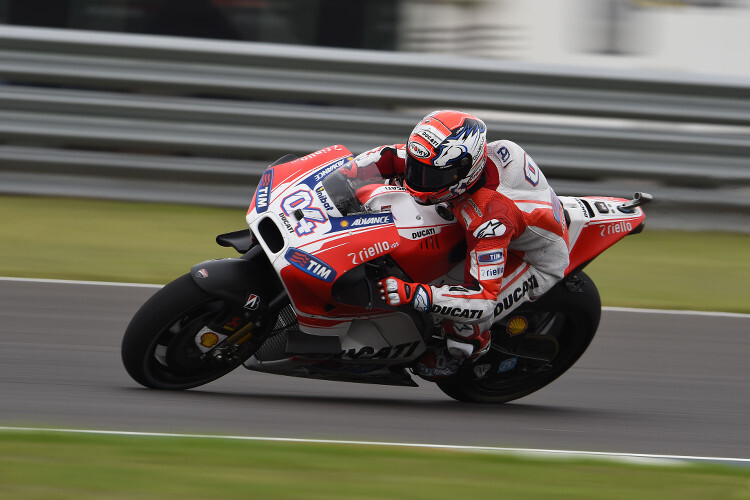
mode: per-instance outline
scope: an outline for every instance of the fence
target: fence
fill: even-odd
[[[244,207],[267,163],[287,153],[303,154],[337,142],[357,153],[379,144],[403,142],[414,124],[431,109],[450,108],[477,112],[488,124],[490,140],[508,138],[520,143],[537,161],[560,194],[600,194],[626,197],[636,190],[650,191],[660,203],[650,210],[661,225],[720,227],[750,226],[750,81],[655,74],[540,67],[505,61],[452,58],[435,55],[362,51],[2,26],[0,30],[0,148],[0,192],[66,195],[181,202]]]

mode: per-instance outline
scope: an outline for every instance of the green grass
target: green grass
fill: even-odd
[[[0,197],[0,275],[8,276],[158,283],[165,283],[186,272],[194,264],[207,259],[237,255],[233,250],[216,246],[214,239],[216,234],[245,228],[244,210],[236,210],[188,206],[53,198],[17,197]],[[658,231],[647,228],[644,233],[626,238],[594,261],[586,270],[598,284],[604,305],[750,312],[750,235],[743,234]]]
[[[637,465],[606,461],[557,459],[543,460],[510,455],[428,449],[401,449],[373,446],[289,443],[187,438],[135,437],[49,433],[1,432],[0,437],[0,498],[98,498],[155,498],[394,499],[518,498],[529,499],[565,498],[576,499],[735,499],[750,498],[750,474],[748,469],[690,464],[655,466]]]
[[[603,303],[611,306],[728,311],[750,313],[750,234],[666,231],[651,230],[647,228],[642,234],[627,237],[606,251],[586,268],[586,272],[593,278],[599,288]]]
[[[189,270],[192,265],[206,259],[239,255],[233,250],[218,246],[214,241],[217,234],[245,228],[244,211],[190,206],[55,198],[17,197],[0,197],[0,275],[6,276],[153,283],[166,283]]]

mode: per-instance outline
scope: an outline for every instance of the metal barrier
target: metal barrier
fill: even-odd
[[[694,228],[707,211],[733,215],[744,221],[750,210],[750,81],[542,67],[494,60],[462,59],[434,55],[362,51],[2,26],[0,30],[0,142],[0,192],[57,194],[239,206],[247,205],[252,188],[268,162],[287,153],[303,154],[337,142],[357,153],[379,144],[403,142],[414,124],[430,109],[451,108],[477,112],[488,123],[490,140],[508,138],[522,145],[537,160],[560,194],[606,194],[625,197],[635,190],[653,191],[663,214],[690,213],[683,221]],[[717,217],[710,215],[706,225],[715,227]],[[680,222],[673,217],[663,224]]]

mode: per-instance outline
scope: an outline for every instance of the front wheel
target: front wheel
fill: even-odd
[[[592,280],[583,271],[574,276],[566,278],[538,301],[519,309],[492,327],[492,343],[490,351],[470,365],[462,368],[455,376],[437,383],[440,389],[449,396],[460,401],[486,403],[503,403],[526,396],[546,386],[568,370],[582,355],[594,337],[600,320],[601,304],[598,291]]]
[[[207,355],[208,347],[201,347],[201,332],[207,333],[207,343],[226,336],[220,333],[225,326],[235,331],[252,320],[235,304],[228,303],[225,299],[215,297],[198,287],[190,275],[186,274],[168,284],[153,295],[137,312],[127,328],[123,339],[121,351],[123,363],[130,376],[143,386],[156,389],[181,390],[196,387],[217,379],[233,370],[253,353],[248,350],[241,351],[241,356],[224,357],[220,359]]]

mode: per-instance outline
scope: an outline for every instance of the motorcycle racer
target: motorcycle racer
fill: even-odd
[[[427,352],[417,364],[416,373],[430,381],[454,374],[465,359],[477,359],[490,349],[492,323],[511,312],[526,301],[537,299],[562,278],[568,265],[568,233],[562,205],[536,163],[519,145],[507,140],[500,140],[487,144],[486,126],[482,120],[470,114],[457,111],[436,111],[426,116],[412,131],[406,143],[378,147],[357,156],[344,170],[349,177],[367,178],[371,169],[376,168],[383,177],[396,179],[421,204],[445,204],[465,229],[467,248],[463,283],[436,285],[406,282],[391,276],[378,283],[384,300],[391,306],[410,304],[419,312],[430,312],[439,319],[446,343],[444,348]]]

